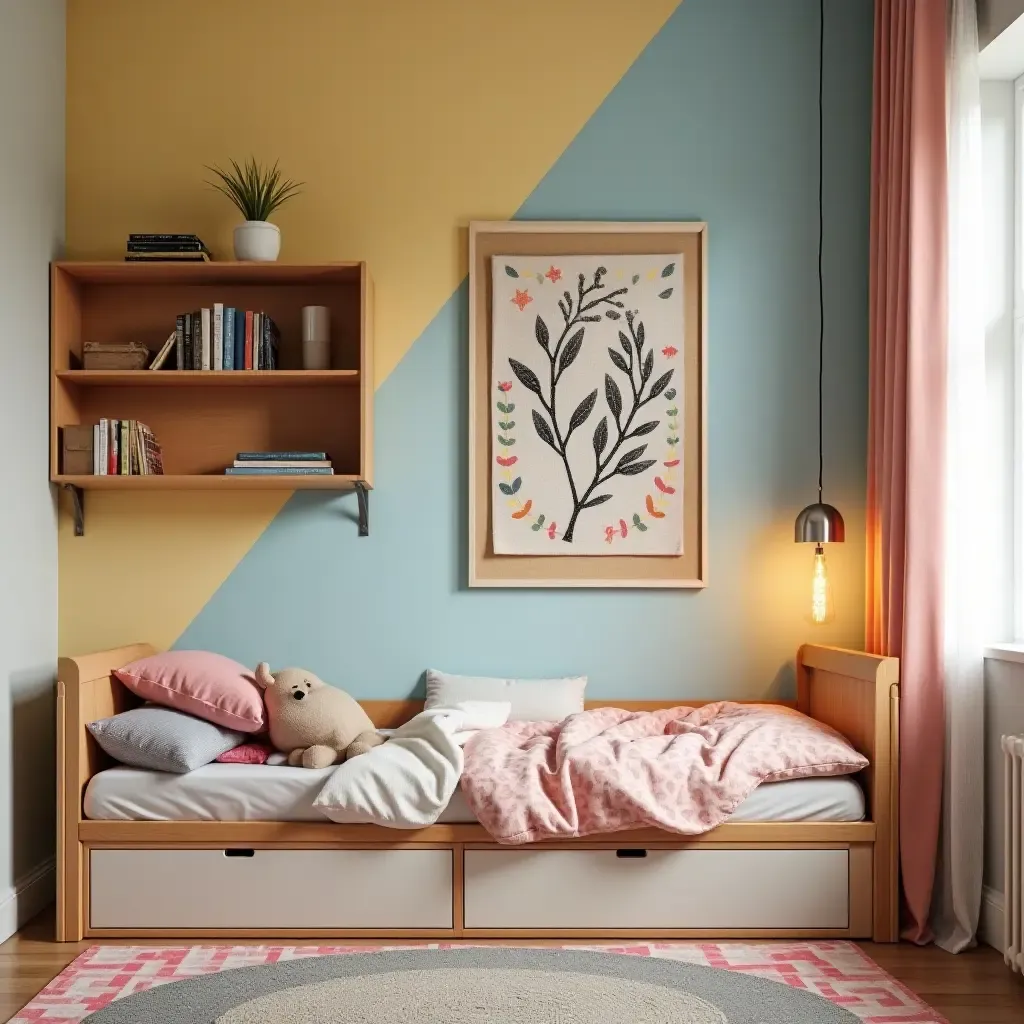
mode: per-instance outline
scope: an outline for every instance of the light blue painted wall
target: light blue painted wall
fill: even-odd
[[[506,675],[589,674],[592,696],[758,696],[792,686],[788,666],[797,645],[808,639],[859,645],[863,635],[863,523],[867,389],[867,284],[872,6],[869,0],[828,0],[826,70],[826,299],[827,305],[826,494],[846,515],[850,542],[830,551],[839,616],[817,631],[807,623],[811,550],[792,544],[792,518],[815,494],[816,269],[817,5],[807,0],[686,0],[523,205],[519,217],[537,219],[701,219],[710,223],[708,408],[710,585],[702,592],[468,590],[466,558],[467,288],[462,284],[376,395],[376,489],[371,496],[371,537],[359,540],[351,521],[355,499],[296,493],[180,639],[177,646],[213,648],[247,663],[300,664],[361,697],[401,696],[413,692],[425,667]]]

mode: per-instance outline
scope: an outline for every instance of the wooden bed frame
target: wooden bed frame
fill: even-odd
[[[848,852],[848,927],[820,929],[764,928],[467,928],[464,903],[467,851],[502,850],[479,825],[439,825],[411,832],[369,825],[348,826],[329,823],[86,820],[83,816],[83,795],[90,778],[111,763],[86,730],[86,724],[132,707],[139,701],[111,675],[115,669],[155,651],[141,644],[59,661],[57,727],[58,782],[57,861],[57,941],[121,937],[335,937],[358,938],[575,939],[631,936],[659,938],[724,937],[800,937],[871,938],[879,942],[896,942],[898,899],[898,661],[894,659],[807,644],[797,652],[798,709],[843,733],[872,763],[861,775],[868,802],[868,820],[859,822],[727,823],[698,837],[682,837],[653,828],[530,846],[530,850],[630,850],[675,851],[698,850],[840,850]],[[90,856],[93,851],[168,851],[235,850],[444,850],[451,854],[451,928],[98,928],[90,926]],[[379,727],[397,727],[423,707],[418,701],[364,701],[363,705]],[[588,702],[587,707],[618,706],[639,710],[707,702],[679,701]]]

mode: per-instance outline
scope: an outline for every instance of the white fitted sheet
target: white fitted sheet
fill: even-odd
[[[313,801],[334,767],[318,770],[281,766],[234,764],[211,764],[183,775],[126,767],[103,770],[91,779],[84,798],[85,818],[99,820],[326,821],[325,816],[313,807]],[[865,817],[865,799],[859,784],[850,777],[831,777],[762,784],[733,814],[731,821],[860,821]],[[438,821],[442,823],[471,823],[475,820],[459,788]]]

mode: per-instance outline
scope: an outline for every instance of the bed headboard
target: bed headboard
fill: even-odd
[[[888,922],[891,938],[879,939],[876,923],[876,941],[896,941],[898,919],[899,747],[899,659],[816,645],[804,645],[798,650],[797,661],[798,710],[842,733],[871,762],[863,773],[867,792],[869,813],[876,826],[874,869],[875,873],[875,922]]]

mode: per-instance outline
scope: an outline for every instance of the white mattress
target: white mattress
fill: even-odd
[[[103,770],[91,779],[84,798],[85,818],[100,820],[327,821],[312,803],[333,768],[318,770],[281,766],[234,764],[212,764],[182,775],[124,767]],[[865,817],[865,798],[859,784],[848,776],[768,783],[759,786],[735,812],[731,821],[859,821]],[[438,821],[445,823],[473,823],[475,819],[458,789]]]

